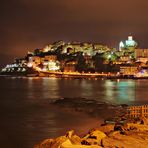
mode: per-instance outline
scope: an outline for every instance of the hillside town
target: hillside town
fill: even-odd
[[[110,48],[106,46],[99,44],[87,43],[75,42],[65,43],[64,41],[60,41],[50,44],[45,47],[41,49],[36,49],[32,52],[30,51],[22,58],[16,58],[12,64],[9,64],[1,70],[1,74],[6,75],[21,75],[19,74],[25,75],[34,74],[40,76],[48,76],[52,73],[53,74],[71,74],[75,75],[82,74],[96,75],[111,76],[125,76],[129,77],[133,76],[138,77],[148,77],[148,49],[142,49],[138,47],[138,43],[134,40],[132,36],[128,36],[128,39],[119,43],[119,49],[114,48]]]

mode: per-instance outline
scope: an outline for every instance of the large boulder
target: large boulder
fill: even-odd
[[[65,136],[61,136],[55,139],[49,139],[45,140],[40,144],[35,146],[35,148],[59,148],[62,144],[68,140],[72,143],[70,144],[80,144],[81,142],[80,136],[79,138],[78,136],[74,134],[74,131],[70,131],[68,132],[67,132]]]
[[[34,148],[59,148],[61,144],[67,140],[66,136],[63,136],[59,137],[55,139],[47,139],[43,141],[43,142],[35,146]]]
[[[112,124],[103,124],[105,125],[101,125],[99,128],[100,131],[102,131],[107,134],[111,132],[112,131],[114,131],[114,125]]]
[[[106,134],[101,131],[97,129],[94,129],[90,131],[86,136],[82,138],[82,144],[85,145],[101,145],[101,140],[106,137]]]

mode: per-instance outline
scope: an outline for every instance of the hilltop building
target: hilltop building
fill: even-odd
[[[120,51],[124,49],[129,49],[129,50],[134,48],[137,47],[138,44],[137,43],[135,40],[134,41],[132,36],[128,36],[128,40],[124,41],[121,41],[119,44],[119,51]]]

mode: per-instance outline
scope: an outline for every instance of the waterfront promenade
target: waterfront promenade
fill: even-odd
[[[113,78],[117,79],[120,78],[118,79],[123,78],[123,79],[125,78],[130,79],[128,78],[133,79],[147,79],[148,77],[148,76],[142,77],[138,77],[135,75],[123,75],[119,73],[102,73],[104,72],[100,73],[87,73],[81,72],[83,73],[75,72],[49,72],[39,71],[39,76],[42,77],[50,77],[65,78],[109,78],[113,79]]]

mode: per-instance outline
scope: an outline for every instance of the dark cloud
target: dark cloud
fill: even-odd
[[[148,2],[145,0],[106,0],[16,0],[4,1],[2,0],[0,7],[0,17],[1,21],[0,26],[0,30],[1,34],[0,39],[0,54],[22,56],[25,54],[28,49],[33,49],[38,47],[42,47],[47,44],[58,40],[62,39],[66,41],[71,41],[73,40],[98,42],[106,44],[110,46],[117,47],[120,40],[124,39],[131,33],[136,39],[140,43],[141,47],[148,47],[147,39],[148,37],[148,32],[147,28],[148,24],[148,20],[147,16],[148,12]]]

